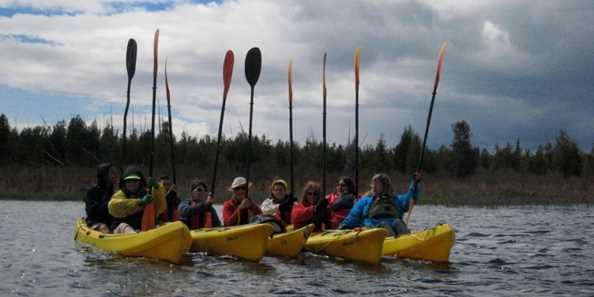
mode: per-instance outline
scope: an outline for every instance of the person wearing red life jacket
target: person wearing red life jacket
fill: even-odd
[[[223,221],[225,226],[241,225],[250,223],[252,217],[262,214],[262,212],[258,205],[247,196],[247,191],[251,184],[247,185],[247,180],[243,177],[235,177],[229,190],[233,193],[231,198],[226,201],[223,206]]]
[[[328,201],[330,213],[330,219],[329,217],[330,224],[329,229],[337,229],[340,223],[347,217],[357,198],[354,192],[355,190],[353,179],[349,177],[343,177],[338,180],[336,188],[336,192],[325,196]]]
[[[180,220],[186,224],[190,230],[202,228],[206,228],[217,227],[221,225],[219,218],[216,211],[212,205],[214,197],[207,192],[207,187],[205,183],[198,179],[194,179],[191,184],[191,199],[182,201],[179,205],[178,209],[180,216]]]
[[[326,226],[331,225],[328,219],[329,215],[327,205],[328,207],[328,201],[321,195],[320,184],[312,181],[308,181],[305,186],[303,191],[303,195],[300,202],[295,202],[291,215],[291,220],[294,229],[297,229],[312,223],[315,224],[315,230],[324,230]]]

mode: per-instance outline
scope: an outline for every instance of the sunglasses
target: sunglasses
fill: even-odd
[[[232,189],[235,191],[244,191],[248,188],[246,187],[238,187],[236,188]]]
[[[318,194],[314,192],[306,192],[307,197],[308,196],[312,196]]]
[[[340,183],[337,185],[343,187],[347,186],[345,183]]]
[[[202,192],[207,191],[203,188],[196,188],[192,191],[195,192]]]

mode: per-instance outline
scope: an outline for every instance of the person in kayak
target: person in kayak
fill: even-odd
[[[217,227],[221,225],[219,218],[216,211],[213,206],[213,195],[207,192],[207,187],[205,183],[198,179],[194,179],[191,184],[191,199],[182,201],[179,205],[180,220],[186,224],[190,230],[202,228],[206,228]]]
[[[247,190],[249,185],[244,177],[235,177],[229,190],[233,193],[231,198],[226,201],[223,206],[223,218],[225,226],[241,225],[249,223],[251,218],[262,213],[262,212],[258,205],[247,196]]]
[[[104,233],[111,233],[110,227],[113,219],[108,210],[108,204],[118,184],[120,177],[120,172],[118,168],[110,163],[103,163],[98,166],[97,175],[97,184],[88,190],[84,199],[85,204],[86,218],[85,220],[87,225],[94,230]]]
[[[338,180],[336,187],[336,192],[325,196],[328,201],[330,212],[330,224],[329,229],[337,229],[340,223],[346,218],[354,204],[357,198],[354,192],[355,190],[353,179],[349,177],[343,177]]]
[[[358,227],[383,227],[387,229],[390,234],[395,236],[410,233],[408,228],[402,219],[405,212],[408,211],[408,207],[411,200],[417,201],[419,194],[418,185],[422,178],[421,172],[415,172],[407,192],[400,195],[395,195],[393,189],[391,181],[388,175],[381,173],[374,175],[372,179],[371,189],[368,194],[356,202],[346,218],[342,222],[339,226],[339,229],[350,229]]]
[[[300,202],[296,202],[293,207],[291,216],[291,220],[294,229],[297,229],[312,223],[315,224],[315,230],[323,230],[329,225],[328,216],[329,218],[328,207],[328,201],[321,195],[320,184],[312,181],[308,181],[305,186],[303,191],[303,195]]]
[[[166,211],[163,212],[160,216],[160,220],[163,222],[171,222],[175,221],[179,219],[178,208],[180,201],[178,197],[175,185],[172,182],[169,176],[163,174],[159,179],[164,188],[167,205]]]
[[[135,167],[128,167],[125,171],[120,180],[119,186],[120,190],[113,195],[110,200],[108,206],[109,213],[113,216],[112,227],[114,233],[131,233],[141,229],[142,218],[144,209],[149,203],[154,202],[155,206],[156,216],[160,215],[166,208],[166,204],[163,186],[160,185],[154,178],[150,178],[146,181],[140,169]]]
[[[281,221],[285,226],[291,223],[291,214],[293,206],[297,199],[292,195],[287,193],[288,187],[287,182],[282,179],[277,179],[272,182],[270,196],[262,202],[261,207],[263,215],[268,216],[272,216]]]

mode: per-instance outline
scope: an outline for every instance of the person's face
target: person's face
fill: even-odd
[[[275,185],[273,188],[272,192],[274,196],[277,200],[283,200],[286,194],[285,188],[281,185]]]
[[[307,201],[312,204],[318,203],[317,202],[317,193],[312,189],[308,189],[305,194],[306,196]]]
[[[125,186],[127,191],[132,192],[136,192],[139,188],[140,184],[140,180],[129,180],[125,182]]]
[[[202,186],[198,186],[198,187],[194,189],[191,193],[191,196],[192,200],[197,201],[205,201],[207,196],[207,194],[206,189]]]
[[[348,191],[349,191],[347,186],[345,182],[342,180],[340,180],[337,185],[337,192],[343,194],[349,194]]]
[[[161,179],[161,183],[163,184],[165,191],[169,191],[171,189],[172,183],[170,179]]]
[[[384,189],[383,190],[383,185],[379,179],[375,179],[372,184],[373,192],[378,193],[382,193]]]
[[[234,196],[237,198],[241,199],[245,198],[247,187],[245,186],[241,186],[233,189]]]
[[[120,178],[120,176],[119,172],[114,166],[110,167],[109,176],[110,179],[112,184],[115,185],[117,185]]]

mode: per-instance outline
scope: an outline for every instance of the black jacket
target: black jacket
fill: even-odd
[[[109,226],[112,224],[112,217],[108,211],[108,204],[111,198],[114,193],[112,184],[109,175],[112,164],[108,163],[104,163],[98,167],[97,178],[97,184],[88,190],[84,198],[86,214],[87,215],[86,220],[87,225],[91,226],[97,223],[103,223]]]

